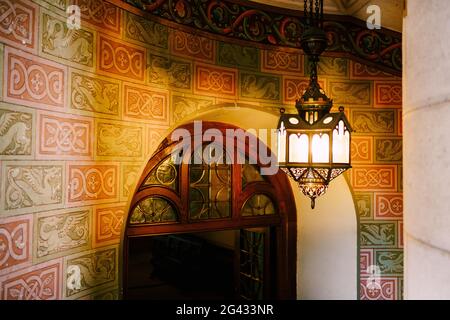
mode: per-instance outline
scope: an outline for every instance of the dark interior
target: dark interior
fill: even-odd
[[[128,299],[171,300],[181,299],[186,300],[205,300],[232,299],[234,295],[234,248],[226,247],[208,240],[205,233],[198,234],[176,234],[135,238],[130,239],[129,275],[127,295]]]

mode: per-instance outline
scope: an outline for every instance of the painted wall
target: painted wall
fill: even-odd
[[[127,204],[143,165],[168,129],[218,104],[227,103],[230,109],[236,104],[248,104],[277,116],[279,107],[283,106],[293,112],[293,103],[309,80],[304,76],[305,62],[299,52],[266,50],[222,42],[173,29],[122,10],[106,2],[98,0],[50,0],[44,1],[0,0],[7,13],[1,16],[0,27],[0,61],[2,78],[0,97],[0,299],[96,299],[117,297],[120,232]],[[361,298],[399,299],[402,285],[402,222],[400,81],[387,74],[343,58],[324,58],[321,67],[320,81],[337,106],[344,105],[356,132],[352,147],[354,164],[350,177],[360,221],[360,238],[361,282],[365,283],[367,265],[377,261],[382,267],[381,288],[369,293],[361,286]],[[82,5],[81,30],[70,30],[66,24],[65,6],[73,3]],[[39,279],[38,289],[34,288],[35,279]]]
[[[296,198],[298,204],[299,220],[298,236],[299,240],[298,255],[298,295],[301,299],[340,300],[353,300],[358,299],[359,292],[358,281],[358,249],[357,218],[351,191],[344,176],[340,176],[331,184],[327,193],[316,201],[316,208],[312,211],[309,200],[298,192],[300,199]],[[296,185],[292,182],[292,188],[296,191]]]

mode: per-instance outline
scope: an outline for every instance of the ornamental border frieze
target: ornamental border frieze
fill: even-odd
[[[213,34],[215,39],[242,43],[256,45],[265,48],[272,46],[300,49],[300,37],[305,27],[300,18],[303,14],[299,11],[277,8],[246,1],[232,0],[185,0],[181,1],[167,0],[107,0],[127,10],[176,29],[181,29],[188,32],[209,37]],[[347,57],[366,64],[373,66],[397,76],[401,76],[402,70],[402,34],[383,28],[379,30],[369,30],[365,22],[349,16],[326,15],[324,26],[330,44],[324,55]]]

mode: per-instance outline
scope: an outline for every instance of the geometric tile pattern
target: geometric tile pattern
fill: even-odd
[[[13,271],[31,264],[32,222],[32,215],[14,217],[0,220],[0,275]]]
[[[29,52],[34,53],[37,51],[37,33],[38,13],[37,6],[29,1],[17,0],[1,0],[0,3],[1,12],[0,19],[0,37],[2,38],[2,42]]]
[[[352,164],[368,164],[373,163],[373,137],[353,136],[351,142],[351,148]]]
[[[213,40],[195,35],[176,30],[172,33],[171,42],[171,50],[174,55],[178,55],[184,57],[191,57],[197,60],[206,62],[210,63],[214,63],[215,57],[215,43]]]
[[[68,192],[67,201],[70,206],[104,202],[112,202],[118,198],[118,165],[115,163],[106,163],[104,162],[90,163],[68,162],[67,166],[68,178]]]
[[[35,223],[34,240],[34,259],[39,262],[53,258],[84,250],[89,249],[90,245],[91,229],[91,214],[90,210],[86,208],[82,209],[77,209],[69,211],[65,210],[45,212],[37,214]]]
[[[308,62],[298,50],[240,44],[202,34],[192,34],[185,29],[179,30],[122,9],[110,2],[98,0],[75,0],[69,3],[81,6],[81,29],[69,29],[64,12],[69,0],[24,1],[0,0],[0,74],[2,78],[0,99],[0,299],[117,299],[120,236],[127,211],[127,202],[133,194],[144,164],[171,128],[209,110],[219,103],[244,103],[277,111],[280,105],[292,107],[308,84]],[[334,101],[335,107],[343,105],[354,130],[351,147],[353,167],[348,175],[359,223],[360,299],[402,299],[403,277],[403,216],[401,79],[374,68],[341,56],[321,58],[319,66],[320,85]],[[183,6],[176,4],[178,15]]]
[[[263,72],[274,73],[287,74],[291,73],[296,76],[300,76],[304,74],[303,61],[303,55],[301,55],[297,52],[286,52],[279,50],[261,50],[262,58],[262,64],[261,68]]]
[[[111,4],[104,1],[98,0],[76,0],[70,3],[72,3],[80,7],[81,18],[84,23],[88,23],[93,27],[104,32],[112,33],[119,36],[121,24],[121,10],[117,7]]]
[[[0,277],[0,300],[56,300],[61,298],[61,280],[62,268],[61,260],[57,259],[41,264],[35,265],[27,269],[22,269],[12,273]]]
[[[386,82],[376,81],[375,84],[374,94],[375,100],[375,107],[382,107],[380,108],[390,107],[401,108],[402,104],[402,85],[401,81],[390,82]]]
[[[63,281],[64,295],[67,298],[79,297],[87,293],[91,292],[95,289],[99,290],[114,283],[117,278],[118,264],[117,266],[118,256],[117,247],[109,247],[96,250],[93,250],[65,257]]]
[[[95,54],[95,39],[94,32],[83,27],[78,29],[70,28],[65,18],[60,19],[60,16],[41,9],[40,34],[40,54],[48,59],[72,66],[89,70],[93,70]]]
[[[94,237],[93,244],[95,247],[108,245],[113,244],[118,244],[120,240],[122,226],[124,221],[126,209],[125,205],[119,205],[114,204],[114,205],[99,206],[95,208],[94,217]]]
[[[38,144],[38,158],[47,159],[62,159],[64,158],[73,160],[76,159],[83,159],[88,160],[93,158],[93,120],[90,118],[86,118],[69,115],[56,115],[53,113],[47,113],[39,112],[38,121],[38,132],[37,136]]]
[[[28,159],[32,157],[35,144],[35,139],[34,135],[35,125],[34,121],[35,117],[34,110],[27,108],[17,107],[19,106],[0,103],[0,158],[6,159],[10,158],[19,159]]]
[[[44,108],[54,110],[62,110],[65,106],[66,95],[65,90],[67,82],[66,76],[67,74],[67,68],[54,62],[37,57],[9,47],[5,47],[5,65],[3,79],[3,89],[5,101],[22,105],[39,108]]]

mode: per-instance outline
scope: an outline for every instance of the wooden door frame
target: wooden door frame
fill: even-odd
[[[272,226],[277,228],[276,239],[277,299],[296,299],[297,279],[297,215],[295,201],[287,175],[279,169],[275,175],[266,176],[267,182],[247,186],[244,192],[237,192],[242,189],[232,187],[232,206],[236,207],[243,202],[248,195],[257,192],[265,193],[270,189],[270,194],[277,207],[278,216],[268,216],[244,217],[237,215],[240,208],[232,208],[233,214],[232,218],[190,222],[187,219],[187,208],[183,198],[179,201],[170,196],[171,192],[162,187],[140,188],[153,168],[160,164],[163,159],[170,155],[173,148],[178,142],[171,139],[170,134],[161,144],[148,162],[137,184],[125,222],[125,228],[123,238],[123,253],[122,260],[123,264],[122,281],[123,297],[127,297],[127,285],[129,242],[129,238],[177,233],[188,233]],[[171,197],[173,204],[180,209],[180,222],[171,224],[129,225],[130,214],[138,202],[148,196],[156,193]],[[242,129],[230,124],[215,122],[202,122],[202,135],[205,130],[212,129],[220,130],[225,140],[226,134],[226,129]],[[233,186],[236,182],[240,187],[241,175],[239,164],[234,164],[232,172]],[[244,154],[258,159],[258,164],[263,167],[259,162],[257,150],[251,149],[246,139]],[[188,123],[177,128],[185,129],[194,137],[194,123]],[[180,188],[189,188],[187,178],[180,182]],[[187,169],[187,165],[181,164],[180,176]]]

